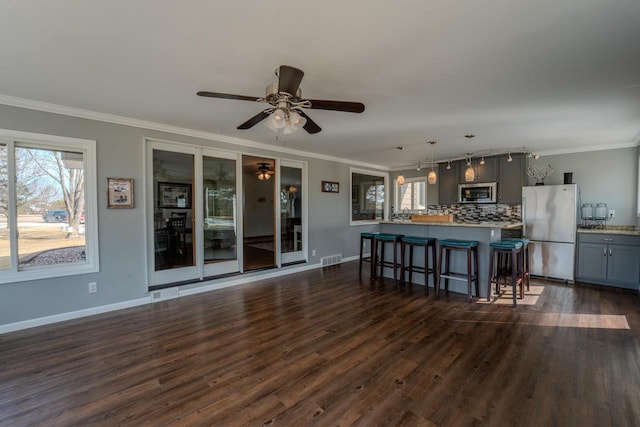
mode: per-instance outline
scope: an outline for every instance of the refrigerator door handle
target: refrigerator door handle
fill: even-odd
[[[526,198],[524,195],[522,198],[521,214],[522,228],[522,237],[527,237],[526,224],[526,215],[525,217],[526,209]]]

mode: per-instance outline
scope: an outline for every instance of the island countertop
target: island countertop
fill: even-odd
[[[410,225],[423,226],[434,226],[457,227],[489,228],[513,229],[522,227],[522,222],[518,222],[514,223],[510,222],[487,222],[473,223],[453,222],[449,223],[437,222],[415,222],[408,220],[392,220],[390,221],[381,221],[380,224]]]

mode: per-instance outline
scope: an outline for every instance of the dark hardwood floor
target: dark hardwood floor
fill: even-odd
[[[505,302],[467,304],[465,295],[454,295],[436,300],[419,286],[394,288],[391,281],[370,283],[368,276],[359,281],[355,262],[323,270],[317,270],[52,325],[0,335],[0,426],[180,425],[375,426],[489,425],[493,426],[639,426],[640,420],[640,301],[637,293],[585,285],[569,285],[533,280],[532,295],[514,310]]]

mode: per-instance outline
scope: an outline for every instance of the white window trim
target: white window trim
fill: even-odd
[[[349,177],[349,188],[348,192],[349,198],[349,214],[350,226],[355,226],[377,224],[382,221],[386,221],[389,217],[389,174],[387,173],[373,170],[363,169],[351,167]],[[382,220],[353,220],[353,215],[351,199],[351,189],[353,185],[352,177],[354,172],[357,173],[371,175],[383,178],[385,190],[385,194],[383,216]]]
[[[85,164],[85,210],[86,214],[85,227],[85,245],[86,261],[70,264],[57,264],[18,270],[16,264],[9,270],[0,270],[0,284],[44,279],[99,272],[97,205],[97,176],[96,141],[76,138],[0,129],[0,140],[12,146],[16,143],[25,144],[32,148],[55,149],[67,149],[83,153]],[[16,230],[17,220],[15,213],[15,206],[13,206],[11,218],[13,238],[12,247],[12,257],[18,259],[15,250],[17,246]]]
[[[427,179],[428,178],[420,176],[422,177],[405,178],[405,184],[413,183],[418,182],[424,182],[424,196],[425,206],[424,210],[428,209],[427,208],[427,188],[428,184]],[[400,205],[401,205],[399,186],[396,178],[395,182],[394,195],[394,202],[395,200],[394,206],[397,208],[395,213],[401,213],[402,209]],[[417,211],[421,209],[409,209],[413,211]]]

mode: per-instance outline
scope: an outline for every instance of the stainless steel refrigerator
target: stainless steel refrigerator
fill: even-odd
[[[530,240],[529,248],[531,260],[530,271],[532,275],[564,280],[572,283],[574,281],[576,237],[577,207],[577,198],[578,192],[576,183],[566,185],[554,185],[532,186],[523,187],[522,192],[523,235]]]

